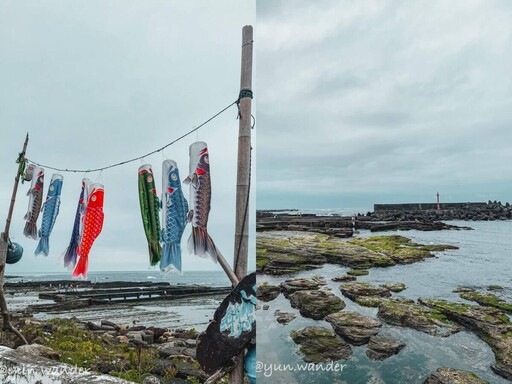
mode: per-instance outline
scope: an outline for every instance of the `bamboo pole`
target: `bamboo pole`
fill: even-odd
[[[14,333],[24,344],[28,344],[28,343],[24,336],[11,324],[10,317],[6,301],[3,287],[4,283],[5,266],[7,257],[9,233],[19,182],[25,159],[25,155],[29,139],[28,132],[19,159],[19,163],[18,170],[16,175],[9,209],[4,232],[0,235],[0,308],[3,321],[3,330],[8,330]]]
[[[252,84],[253,40],[253,27],[250,25],[245,25],[242,31],[242,45],[241,68],[240,94],[239,107],[240,111],[239,122],[238,159],[236,201],[235,238],[234,270],[238,279],[242,280],[247,274],[248,245],[249,233],[248,229],[249,223],[249,200],[250,178],[251,156],[251,128]],[[239,384],[243,383],[244,373],[244,352],[239,357],[240,361],[235,367],[230,376],[229,380],[230,384]]]

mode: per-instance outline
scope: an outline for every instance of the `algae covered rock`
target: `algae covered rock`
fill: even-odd
[[[352,276],[364,276],[369,274],[369,271],[364,269],[354,269],[347,271],[347,275]]]
[[[440,312],[448,318],[462,325],[466,328],[474,332],[485,342],[490,346],[494,353],[496,362],[490,367],[494,372],[503,377],[512,380],[512,324],[506,313],[496,308],[477,306],[466,304],[449,302],[445,300],[425,299],[419,299],[419,302]]]
[[[257,298],[262,301],[271,301],[275,299],[280,293],[281,290],[279,286],[270,284],[266,282],[265,282],[258,286],[257,291]]]
[[[440,244],[436,245],[425,245],[412,242],[412,240],[406,237],[397,235],[393,235],[391,236],[374,236],[367,238],[362,238],[351,240],[350,243],[359,245],[376,252],[388,256],[397,264],[408,264],[423,260],[434,256],[432,252],[447,250],[459,249],[456,246]]]
[[[391,356],[399,353],[406,345],[389,335],[379,334],[370,337],[367,349],[365,354],[372,360],[383,360]]]
[[[501,299],[496,296],[497,295],[487,293],[483,293],[472,291],[474,292],[464,292],[460,294],[460,297],[467,300],[476,302],[482,306],[493,307],[502,310],[507,313],[512,314],[512,303],[508,303]]]
[[[381,284],[380,286],[389,290],[389,291],[397,293],[402,291],[406,289],[406,285],[402,283],[383,283],[385,284]]]
[[[396,326],[407,327],[432,335],[446,337],[461,330],[461,328],[452,322],[444,315],[440,311],[434,310],[423,305],[414,303],[412,300],[402,299],[390,299],[382,302],[378,311],[378,316],[388,324]]]
[[[277,310],[274,313],[274,317],[275,315],[277,319],[276,319],[278,323],[283,324],[287,324],[294,320],[296,317],[296,315],[292,313],[284,312]]]
[[[387,288],[375,286],[368,283],[360,282],[351,282],[353,283],[348,283],[341,286],[340,289],[344,296],[361,305],[369,307],[378,307],[382,303],[382,299],[392,296],[390,292]]]
[[[319,289],[320,285],[319,283],[315,281],[302,278],[295,278],[286,280],[280,284],[282,290],[286,298],[293,293],[298,291],[309,290],[315,290]]]
[[[290,295],[289,298],[292,308],[298,308],[302,316],[318,320],[323,318],[327,315],[341,310],[345,307],[345,303],[337,296],[330,292],[319,290],[315,291],[298,291]]]
[[[436,372],[431,374],[422,384],[490,384],[487,381],[480,379],[477,375],[473,373],[455,369],[449,368],[439,368]]]
[[[341,282],[356,281],[357,279],[357,277],[352,275],[339,275],[341,276],[337,276],[331,279],[334,282]]]
[[[369,342],[370,337],[378,333],[381,326],[380,322],[372,318],[360,314],[356,312],[344,311],[331,314],[325,317],[325,320],[330,323],[336,333],[353,345],[363,345]]]
[[[289,236],[273,233],[258,236],[256,241],[257,251],[257,272],[275,275],[288,274],[317,268],[326,263],[336,264],[352,268],[356,271],[376,267],[387,267],[399,264],[407,264],[423,260],[434,256],[433,252],[458,248],[450,245],[428,245],[418,244],[403,236],[377,236],[355,239],[347,242],[328,235],[307,233]]]
[[[331,330],[324,327],[307,327],[300,330],[294,330],[289,334],[295,343],[300,345],[300,352],[302,353],[304,361],[316,363],[341,360],[348,360],[352,354],[352,349],[348,344]]]

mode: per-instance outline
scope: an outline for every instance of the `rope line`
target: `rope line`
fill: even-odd
[[[40,167],[60,172],[79,173],[100,172],[107,169],[113,168],[140,160],[162,151],[172,145],[188,136],[197,131],[202,127],[223,113],[231,107],[239,104],[240,98],[239,98],[233,102],[196,127],[170,142],[162,147],[143,155],[103,167],[91,169],[73,169],[53,167],[39,163],[28,158],[25,159],[31,163]]]

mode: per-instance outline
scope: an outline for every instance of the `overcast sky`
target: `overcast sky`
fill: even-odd
[[[255,1],[223,0],[214,2],[170,0],[154,1],[1,1],[0,6],[0,223],[3,229],[16,169],[15,161],[27,131],[31,134],[27,156],[35,161],[57,167],[82,168],[99,167],[144,154],[169,142],[202,122],[237,98],[239,90],[241,33],[242,26],[255,22]],[[149,265],[147,247],[139,207],[137,185],[137,171],[141,161],[103,172],[101,178],[105,186],[104,229],[90,252],[90,270],[147,270]],[[230,263],[233,255],[238,121],[234,107],[195,134],[166,150],[165,156],[178,162],[183,181],[188,172],[188,146],[198,139],[209,143],[213,191],[209,231]],[[17,265],[8,265],[7,274],[22,272],[66,272],[58,260],[69,242],[83,174],[64,174],[61,210],[50,238],[50,254],[48,258],[33,255],[37,242],[23,237],[24,215],[27,211],[29,182],[20,186],[10,236],[26,249],[23,258]],[[191,255],[184,251],[183,270],[221,270],[220,265]],[[158,154],[144,160],[153,165],[159,195],[161,191],[161,164],[164,157]],[[53,171],[47,170],[45,194]],[[190,231],[189,226],[183,237],[184,250]],[[93,173],[90,177],[95,182],[99,176]],[[253,251],[250,264],[255,265]]]
[[[512,186],[509,167],[512,162],[512,2],[463,0],[453,1],[345,1],[335,0],[303,1],[259,0],[257,10],[256,49],[259,69],[256,93],[258,97],[258,208],[298,207],[302,208],[369,207],[378,202],[435,202],[435,192],[440,191],[442,201],[463,201],[512,200]]]

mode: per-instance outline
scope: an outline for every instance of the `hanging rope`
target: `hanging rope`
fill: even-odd
[[[238,105],[241,97],[247,97],[240,94],[238,99],[231,103],[227,106],[202,123],[191,130],[184,134],[167,144],[162,147],[143,155],[113,164],[107,166],[91,169],[74,169],[62,168],[54,167],[42,164],[27,158],[26,160],[31,163],[40,167],[60,172],[81,173],[96,172],[100,172],[107,169],[113,168],[143,159],[150,156],[154,154],[162,151],[172,145],[183,139],[193,133],[197,131],[202,127],[217,117],[234,105]]]

